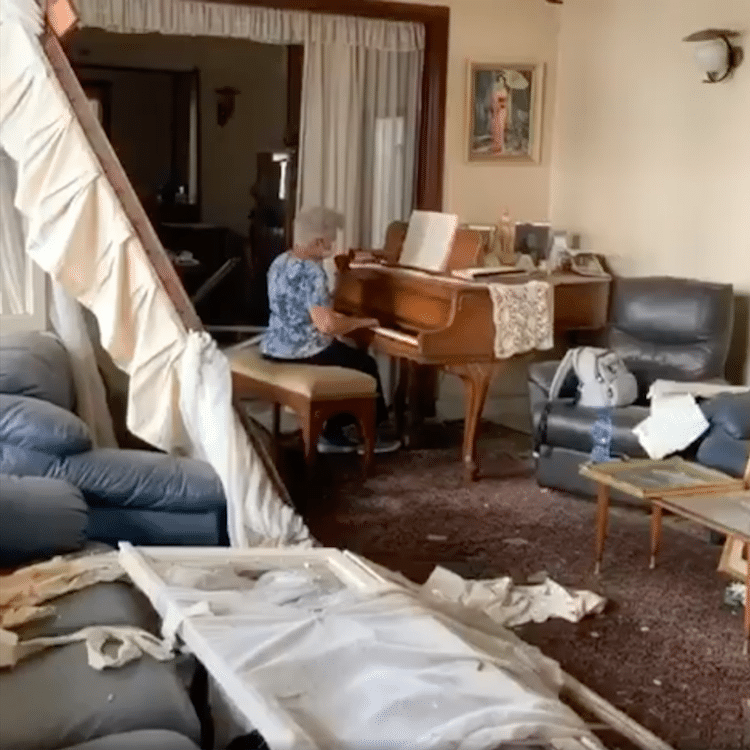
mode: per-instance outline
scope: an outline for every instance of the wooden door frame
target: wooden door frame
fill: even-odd
[[[417,155],[416,207],[425,210],[441,211],[443,207],[443,192],[448,51],[450,9],[445,6],[395,2],[383,0],[217,0],[226,4],[258,6],[279,9],[387,19],[420,23],[425,27],[424,69],[422,79],[421,114],[418,134]]]

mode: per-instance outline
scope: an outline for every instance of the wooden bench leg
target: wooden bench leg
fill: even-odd
[[[374,448],[376,437],[375,420],[376,422],[376,404],[374,399],[368,399],[362,401],[358,406],[355,416],[363,444],[363,472],[365,477],[369,476],[373,462]]]
[[[317,454],[317,444],[320,434],[327,419],[331,416],[323,404],[319,403],[311,402],[305,415],[300,415],[300,420],[303,434],[305,462],[308,467],[312,467],[315,462]]]
[[[281,404],[276,402],[273,405],[272,432],[273,460],[278,466],[279,458],[279,446],[280,430],[281,408]]]

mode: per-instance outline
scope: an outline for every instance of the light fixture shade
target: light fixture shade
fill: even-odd
[[[729,66],[729,49],[725,41],[721,39],[712,39],[696,43],[694,49],[694,57],[701,71],[705,73],[709,78],[714,77],[721,76],[726,73]]]

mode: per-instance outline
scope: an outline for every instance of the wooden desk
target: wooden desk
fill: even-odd
[[[750,641],[750,491],[744,491],[739,493],[686,496],[677,496],[665,498],[655,498],[651,500],[651,556],[650,567],[654,568],[661,541],[662,517],[664,511],[689,519],[703,526],[736,539],[743,543],[747,560],[745,581],[746,589],[744,623],[745,637],[743,651],[747,655]]]

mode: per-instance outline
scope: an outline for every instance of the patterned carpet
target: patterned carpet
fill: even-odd
[[[458,461],[461,424],[428,426],[421,439],[422,448],[376,458],[375,474],[363,482],[356,456],[322,456],[312,476],[305,479],[298,449],[284,450],[281,469],[296,502],[302,503],[314,535],[324,544],[349,548],[422,582],[437,563],[468,577],[493,577],[509,574],[519,583],[541,570],[563,585],[597,591],[610,599],[604,614],[573,624],[557,620],[521,628],[519,634],[560,662],[566,670],[679,750],[738,750],[743,747],[743,701],[750,699],[750,659],[742,656],[742,617],[722,604],[725,582],[716,570],[721,548],[708,543],[706,531],[667,518],[657,570],[648,570],[648,519],[643,511],[621,508],[613,510],[602,578],[592,575],[595,504],[538,487],[532,477],[528,437],[486,424],[481,439],[484,477],[471,486],[464,486]],[[610,750],[627,747],[612,740]]]

